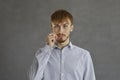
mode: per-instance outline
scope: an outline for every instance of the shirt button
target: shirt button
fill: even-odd
[[[65,61],[62,61],[62,65],[64,62]]]
[[[64,73],[61,73],[61,76],[64,76]]]

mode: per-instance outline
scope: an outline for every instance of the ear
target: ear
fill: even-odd
[[[73,31],[74,25],[71,25],[71,33]]]

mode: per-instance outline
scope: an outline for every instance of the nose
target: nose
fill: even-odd
[[[63,33],[63,27],[61,25],[59,28],[59,33]]]

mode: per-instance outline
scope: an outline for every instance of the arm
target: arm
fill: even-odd
[[[52,48],[50,46],[46,45],[45,47],[40,49],[35,53],[35,57],[32,64],[28,73],[28,80],[42,80],[43,78],[43,73],[46,65],[48,61],[49,57],[51,53]]]
[[[94,69],[92,59],[89,52],[85,55],[84,69],[84,73],[83,80],[96,80],[95,77]]]
[[[47,63],[49,59],[50,53],[51,55],[51,50],[52,50],[54,45],[56,41],[56,37],[55,39],[56,35],[55,33],[52,33],[48,35],[46,40],[47,44],[45,47],[38,50],[35,55],[35,58],[32,65],[31,66],[31,67],[28,73],[28,79],[31,80],[42,80],[43,78],[43,73]]]
[[[38,62],[36,56],[33,61],[31,66],[30,67],[29,71],[28,72],[28,80],[34,80],[34,78],[38,69]]]

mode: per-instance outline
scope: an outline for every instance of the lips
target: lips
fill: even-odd
[[[66,35],[62,34],[57,34],[58,39],[60,39],[64,36]]]

